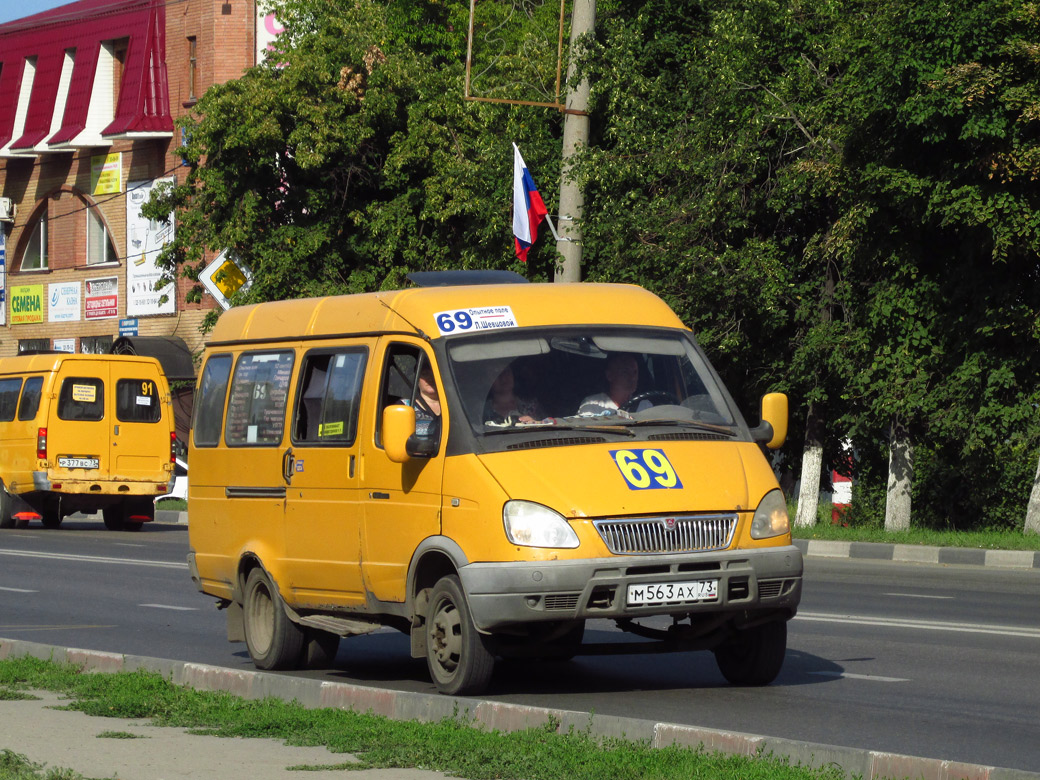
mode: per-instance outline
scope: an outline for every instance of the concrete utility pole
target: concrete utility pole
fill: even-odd
[[[587,113],[590,89],[589,81],[586,77],[577,86],[568,87],[565,107],[562,168],[559,203],[558,229],[561,239],[556,246],[563,258],[555,273],[555,282],[577,282],[581,280],[582,244],[582,233],[581,222],[584,204],[584,196],[581,188],[570,180],[571,159],[580,146],[587,144],[589,133],[589,119]],[[569,63],[567,79],[569,85],[575,71],[576,43],[583,34],[593,32],[595,23],[595,0],[574,0],[572,9]]]

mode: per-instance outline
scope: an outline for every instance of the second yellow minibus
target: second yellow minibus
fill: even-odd
[[[101,512],[107,529],[135,531],[154,518],[153,499],[171,489],[176,438],[170,392],[159,362],[153,358],[115,355],[45,353],[0,359],[0,528],[22,527],[37,519],[47,528],[58,528],[64,517],[75,512]]]

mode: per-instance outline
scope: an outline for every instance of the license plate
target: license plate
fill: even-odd
[[[58,466],[62,468],[99,469],[99,458],[70,457],[58,457]]]
[[[718,600],[718,580],[701,580],[696,581],[673,583],[651,583],[629,584],[627,590],[627,603],[631,606],[674,603],[687,603]]]

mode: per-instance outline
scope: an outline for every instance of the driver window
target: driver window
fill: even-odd
[[[416,437],[436,439],[440,433],[440,417],[442,410],[439,384],[434,374],[429,356],[420,347],[404,344],[392,344],[387,350],[382,381],[381,404],[376,426],[378,432],[381,426],[383,408],[396,404],[403,404],[414,407],[416,414]]]

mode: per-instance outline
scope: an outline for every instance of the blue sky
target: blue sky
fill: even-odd
[[[73,0],[0,0],[0,24],[15,20],[63,5],[67,4]]]

